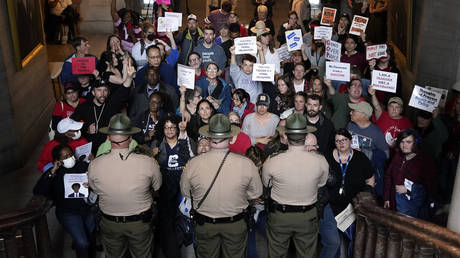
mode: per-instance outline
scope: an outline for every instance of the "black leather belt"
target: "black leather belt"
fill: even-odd
[[[113,221],[117,223],[122,223],[133,222],[143,220],[145,214],[151,212],[151,209],[148,210],[136,215],[124,216],[114,216],[105,214],[101,212],[102,216],[107,219],[111,221]]]
[[[243,212],[238,214],[234,216],[229,217],[217,218],[213,218],[200,214],[197,212],[196,211],[195,218],[197,221],[203,221],[207,223],[219,224],[226,223],[230,223],[238,221],[244,218],[246,214],[246,212]]]
[[[315,207],[315,204],[308,205],[304,206],[297,206],[291,205],[279,204],[275,202],[273,202],[273,205],[276,210],[283,212],[305,212]]]

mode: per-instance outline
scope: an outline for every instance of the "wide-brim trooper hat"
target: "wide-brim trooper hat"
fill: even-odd
[[[313,132],[317,130],[317,128],[313,126],[307,126],[307,122],[305,117],[302,114],[294,113],[287,117],[285,126],[278,126],[277,129],[279,133],[294,134],[304,134]]]
[[[240,132],[240,128],[237,126],[231,125],[230,121],[226,115],[220,114],[216,114],[210,118],[209,123],[210,124],[200,127],[199,131],[200,135],[211,138],[219,139],[230,138],[236,135]]]
[[[104,134],[113,135],[117,134],[120,135],[130,135],[139,133],[141,130],[140,128],[134,127],[131,125],[131,121],[129,117],[123,114],[120,113],[113,115],[109,122],[109,126],[101,128],[98,131]]]

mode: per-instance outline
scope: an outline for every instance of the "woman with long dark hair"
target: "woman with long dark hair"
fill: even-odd
[[[197,141],[199,137],[200,136],[198,131],[200,127],[208,124],[209,120],[216,112],[211,102],[206,99],[203,99],[198,102],[195,114],[193,115],[192,116],[190,120],[187,124],[187,133],[190,138],[195,141]]]
[[[219,72],[219,68],[217,64],[213,62],[209,62],[206,67],[206,77],[201,78],[196,84],[202,89],[202,96],[210,102],[211,102],[218,113],[227,114],[230,110],[231,102],[231,87],[222,78],[218,77]]]
[[[283,75],[277,79],[276,84],[277,90],[276,94],[275,99],[277,105],[277,109],[273,112],[278,116],[285,111],[294,106],[294,98],[295,90],[291,81],[288,75]]]

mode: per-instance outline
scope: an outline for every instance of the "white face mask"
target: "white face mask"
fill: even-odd
[[[66,168],[70,168],[74,167],[75,163],[76,163],[76,159],[75,156],[71,156],[73,157],[70,157],[62,161],[63,162],[63,166]]]
[[[74,140],[76,140],[80,138],[81,136],[81,132],[79,129],[76,133],[75,131],[75,135],[71,138]]]

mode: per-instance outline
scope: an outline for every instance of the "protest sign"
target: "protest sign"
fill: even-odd
[[[156,0],[156,3],[159,4],[167,4],[167,5],[171,4],[171,1],[169,0]]]
[[[448,92],[448,90],[446,89],[437,88],[429,86],[426,86],[425,88],[432,91],[437,92],[441,94],[441,98],[439,102],[439,107],[444,108],[446,104]]]
[[[330,61],[340,62],[341,54],[341,46],[342,44],[331,40],[327,40],[326,43],[326,52],[325,56],[326,60],[332,60]]]
[[[257,40],[255,36],[250,36],[252,37],[242,37],[236,38],[234,39],[235,53],[236,55],[243,54],[249,54],[256,55],[257,53],[257,46],[256,42]]]
[[[334,24],[336,13],[337,13],[337,9],[325,7],[323,7],[322,13],[321,20],[320,24],[323,25],[329,26],[333,26]]]
[[[178,26],[177,19],[174,17],[159,17],[158,20],[157,27],[157,31],[160,32],[165,32],[169,31],[173,32],[174,31],[178,31]]]
[[[176,19],[178,27],[181,27],[182,25],[182,13],[170,12],[165,12],[165,17],[171,17]]]
[[[366,46],[366,60],[377,59],[388,56],[387,55],[386,51],[387,49],[387,45],[386,44],[382,44],[378,45]]]
[[[350,80],[350,65],[349,63],[331,62],[327,62],[326,60],[326,78],[331,80],[344,81],[349,82]]]
[[[410,106],[430,112],[434,112],[433,111],[438,105],[441,98],[441,94],[437,92],[430,90],[424,88],[417,85],[415,85],[410,99],[409,106]]]
[[[287,60],[290,59],[291,55],[292,54],[288,51],[287,44],[283,44],[277,49],[275,49],[275,51],[278,55],[281,61]]]
[[[255,81],[263,81],[272,82],[274,81],[275,69],[275,65],[273,64],[260,64],[256,63],[253,65],[253,69],[252,80]]]
[[[381,71],[377,70],[373,70],[372,75],[372,85],[375,90],[378,90],[387,92],[396,93],[397,87],[397,82],[398,74],[396,73]]]
[[[340,231],[345,232],[345,230],[349,228],[353,223],[356,219],[356,215],[354,212],[352,204],[349,204],[343,211],[336,216],[335,215],[335,219],[337,223],[337,227]]]
[[[300,29],[295,29],[297,30],[290,30],[285,32],[286,42],[288,47],[288,51],[300,50],[301,49],[302,41],[302,33]]]
[[[72,63],[72,74],[76,75],[81,74],[92,74],[94,71],[96,67],[95,61],[95,57],[75,57],[71,59]]]
[[[84,161],[89,163],[90,162],[88,158],[91,153],[92,146],[92,142],[89,142],[89,143],[82,145],[78,147],[76,147],[75,152],[76,159],[79,160],[80,158],[80,157],[84,156]]]
[[[330,40],[332,37],[332,27],[322,26],[318,26],[314,27],[314,40],[320,40],[324,38],[326,40]]]
[[[179,64],[178,63],[177,70],[177,85],[180,86],[184,86],[188,89],[192,89],[193,90],[195,86],[195,69],[191,67]]]
[[[349,33],[352,34],[359,36],[362,34],[360,33],[365,33],[366,28],[369,18],[361,16],[355,15],[353,18],[353,20]]]
[[[83,186],[88,183],[88,178],[86,173],[71,174],[69,173],[70,174],[65,174],[63,179],[64,183],[64,198],[83,198],[88,197],[88,190],[87,186]]]

